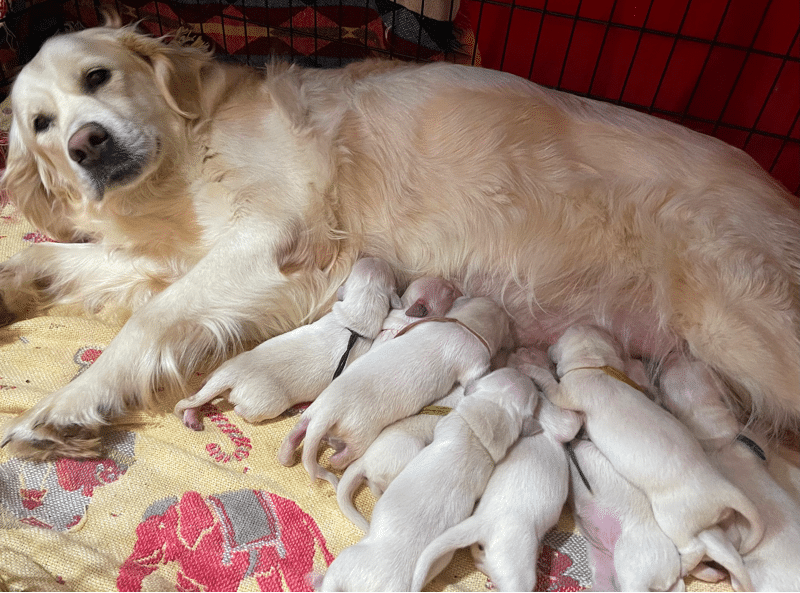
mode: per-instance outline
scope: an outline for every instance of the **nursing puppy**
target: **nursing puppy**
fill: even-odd
[[[432,442],[435,427],[442,416],[435,414],[421,413],[398,421],[386,427],[367,449],[363,455],[348,466],[341,478],[336,489],[338,503],[341,511],[348,519],[365,532],[369,530],[369,522],[358,512],[353,503],[353,495],[365,479],[375,498],[380,498],[388,486],[413,458]],[[464,387],[458,385],[448,395],[433,404],[440,408],[454,408],[464,396]]]
[[[664,532],[675,544],[681,556],[681,577],[690,573],[707,555],[729,571],[734,589],[749,590],[752,586],[736,549],[725,537],[719,526],[735,513],[740,513],[750,526],[739,547],[740,554],[746,554],[755,548],[764,534],[764,525],[755,506],[714,467],[695,438],[676,418],[647,398],[645,394],[625,382],[606,373],[622,367],[619,349],[611,336],[600,329],[586,326],[576,326],[568,330],[550,350],[551,357],[556,362],[560,383],[557,389],[551,389],[546,393],[556,405],[584,413],[586,434],[624,479],[642,490],[650,501],[656,521]]]
[[[402,329],[420,318],[442,316],[451,308],[456,298],[462,296],[459,290],[451,283],[441,278],[423,277],[412,282],[406,289],[401,299],[401,308],[392,308],[385,320],[380,333],[373,342],[373,347],[394,338]]]
[[[464,397],[452,412],[440,420],[435,429],[433,441],[402,470],[375,505],[368,534],[357,544],[343,550],[328,568],[321,585],[323,591],[410,591],[415,563],[425,547],[439,535],[471,514],[476,501],[483,493],[492,471],[517,439],[533,431],[533,414],[536,403],[534,384],[526,377],[513,369],[505,368],[493,372],[469,386]],[[432,569],[437,572],[450,561],[450,553]]]
[[[674,544],[663,532],[654,519],[650,503],[641,491],[622,478],[591,442],[580,440],[570,443],[575,459],[570,465],[570,477],[574,514],[577,523],[588,543],[594,590],[646,591],[651,590],[683,590],[683,582],[680,578],[680,557]],[[555,368],[545,352],[537,349],[518,349],[509,360],[509,364],[532,377],[536,383],[548,392],[559,387],[552,374]],[[648,375],[642,362],[627,357],[624,361],[625,374],[650,393],[653,389]]]
[[[350,275],[338,292],[339,300],[334,304],[331,312],[315,322],[268,340],[250,351],[241,354],[226,362],[210,376],[204,387],[193,396],[179,401],[174,411],[190,429],[202,430],[202,420],[198,418],[196,409],[226,391],[230,391],[228,398],[236,413],[249,422],[257,422],[275,417],[297,403],[313,401],[332,380],[341,363],[349,364],[369,349],[373,340],[381,330],[389,309],[402,306],[396,291],[396,282],[393,272],[385,262],[375,258],[364,258],[357,261]]]
[[[570,476],[574,514],[577,524],[588,542],[593,579],[593,591],[679,591],[685,588],[681,575],[681,558],[675,545],[656,522],[649,500],[643,492],[621,477],[610,462],[591,441],[577,440],[572,445],[577,465],[570,468]],[[592,491],[588,490],[576,467],[578,466]]]
[[[162,393],[181,392],[192,372],[210,358],[223,362],[244,345],[256,344],[325,315],[359,254],[385,259],[405,282],[421,276],[445,277],[467,295],[491,297],[509,312],[518,344],[551,343],[568,326],[585,319],[612,330],[632,353],[657,359],[682,346],[723,375],[758,415],[777,425],[800,412],[800,214],[787,191],[744,153],[720,141],[643,113],[547,89],[508,73],[444,63],[363,62],[336,69],[308,69],[276,65],[263,70],[214,60],[207,52],[166,44],[116,23],[51,38],[17,76],[11,95],[13,113],[4,186],[19,210],[41,230],[62,243],[33,244],[0,266],[0,326],[30,317],[55,304],[124,305],[135,312],[92,367],[5,427],[5,441],[16,455],[85,457],[97,454],[99,428],[130,411],[161,408]]]
[[[767,469],[766,446],[764,439],[744,429],[723,399],[718,380],[703,363],[674,356],[666,364],[660,376],[664,404],[696,435],[722,474],[754,503],[764,521],[765,528],[764,537],[758,545],[742,557],[745,566],[756,591],[800,591],[800,504],[775,481]],[[726,524],[728,534],[736,544],[746,536],[746,530],[737,516]]]
[[[447,315],[456,321],[427,321],[360,357],[305,410],[297,424],[284,440],[278,454],[279,462],[290,465],[295,451],[305,437],[302,461],[313,482],[320,475],[335,485],[337,480],[330,472],[321,469],[317,461],[317,452],[323,438],[329,438],[337,451],[329,460],[334,467],[344,467],[362,455],[383,429],[391,423],[414,414],[427,405],[445,396],[457,383],[465,386],[489,371],[490,360],[500,347],[509,343],[509,321],[502,309],[489,299],[460,297]]]
[[[419,591],[445,567],[438,560],[446,555],[451,556],[456,549],[469,546],[477,569],[487,575],[498,591],[533,591],[536,584],[536,568],[540,543],[543,537],[558,521],[569,490],[568,462],[563,443],[572,439],[581,426],[581,419],[573,412],[559,409],[537,393],[538,406],[534,415],[542,430],[536,435],[520,438],[511,448],[492,474],[473,514],[468,518],[444,532],[425,548],[415,566],[411,590]],[[438,570],[431,569],[435,564]]]

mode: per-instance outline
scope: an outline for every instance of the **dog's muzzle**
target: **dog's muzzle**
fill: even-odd
[[[102,199],[105,190],[123,185],[136,178],[144,167],[144,158],[119,143],[115,137],[103,126],[96,122],[90,122],[80,127],[70,138],[68,142],[68,153],[71,160],[87,173],[94,187],[98,193],[98,199]]]

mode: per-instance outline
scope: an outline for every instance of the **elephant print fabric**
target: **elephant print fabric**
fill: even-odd
[[[121,567],[116,585],[120,591],[141,591],[145,578],[154,574],[173,575],[175,590],[192,591],[206,590],[235,591],[245,579],[254,578],[261,591],[312,591],[310,575],[314,569],[314,557],[320,552],[326,567],[334,560],[315,521],[292,501],[267,492],[255,490],[239,490],[205,497],[196,492],[186,492],[180,498],[170,497],[155,502],[146,511],[136,533],[136,543],[132,553]]]
[[[119,479],[135,461],[134,452],[135,437],[133,433],[124,431],[112,434],[104,442],[107,458],[80,461],[63,458],[53,462],[36,462],[13,458],[0,466],[0,507],[23,524],[59,531],[68,531],[82,522],[96,489]]]

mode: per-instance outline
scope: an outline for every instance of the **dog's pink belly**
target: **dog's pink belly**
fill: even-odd
[[[568,328],[579,323],[595,324],[612,332],[623,345],[628,354],[635,357],[662,358],[679,346],[678,338],[660,329],[657,319],[653,316],[639,314],[621,313],[614,316],[610,323],[590,314],[575,315],[551,313],[541,313],[535,315],[526,310],[510,311],[514,320],[513,328],[516,344],[523,346],[549,346],[555,343]]]

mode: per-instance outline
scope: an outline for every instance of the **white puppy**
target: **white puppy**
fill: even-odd
[[[573,461],[570,465],[570,477],[575,520],[588,542],[594,590],[613,590],[634,591],[684,589],[684,584],[680,576],[680,557],[674,544],[663,532],[656,522],[649,501],[642,492],[619,475],[610,463],[589,440],[580,440],[569,444]],[[557,386],[550,367],[551,362],[544,351],[520,348],[509,360],[509,364],[531,376],[540,385],[549,392]],[[643,388],[652,391],[652,386],[643,364],[638,360],[626,358],[624,362],[625,373]]]
[[[348,466],[341,478],[337,487],[337,501],[343,514],[365,532],[369,530],[369,523],[358,511],[353,504],[352,498],[357,489],[365,479],[375,497],[379,498],[394,479],[416,455],[432,442],[435,428],[442,415],[435,413],[421,413],[398,421],[386,427],[361,457]],[[454,408],[464,395],[464,388],[458,385],[445,397],[435,402],[437,408]]]
[[[236,413],[249,422],[257,422],[275,417],[295,404],[314,400],[345,366],[369,349],[372,341],[380,332],[389,309],[401,306],[396,290],[396,278],[388,264],[377,258],[364,258],[357,261],[349,277],[338,291],[339,300],[333,304],[332,311],[317,321],[268,340],[252,350],[245,352],[226,362],[212,374],[202,389],[193,396],[179,401],[174,411],[193,430],[202,430],[202,420],[198,418],[196,409],[226,391],[230,391],[228,398]]]
[[[662,530],[675,544],[681,556],[681,576],[687,576],[707,555],[730,571],[733,587],[739,591],[752,588],[738,553],[718,526],[736,512],[740,513],[751,526],[739,549],[742,554],[750,552],[763,537],[764,525],[754,505],[713,466],[695,438],[676,418],[647,398],[645,394],[626,383],[627,378],[618,371],[622,364],[618,346],[610,335],[596,327],[576,326],[566,331],[550,351],[561,380],[558,389],[547,390],[556,405],[584,413],[586,431],[589,438],[609,460],[620,475],[642,490],[650,500],[655,518]]]
[[[655,520],[650,502],[643,493],[618,474],[610,462],[589,440],[577,440],[572,445],[576,462],[571,468],[572,497],[576,522],[589,545],[594,591],[660,591],[685,589],[681,574],[681,560],[676,546],[664,533]]]
[[[674,356],[667,362],[660,379],[665,405],[698,437],[723,475],[753,501],[764,519],[766,530],[760,543],[742,558],[756,591],[800,591],[800,505],[768,473],[764,440],[758,435],[745,431],[724,401],[718,379],[713,376],[705,364]],[[733,520],[727,533],[736,541],[742,538],[740,521]]]
[[[488,372],[491,358],[500,347],[510,341],[508,318],[501,308],[488,298],[458,298],[449,314],[452,322],[429,322],[421,324],[359,358],[306,409],[297,424],[284,440],[279,451],[278,460],[285,465],[291,464],[294,452],[305,437],[302,461],[312,480],[322,476],[335,485],[338,480],[329,472],[321,469],[317,461],[318,448],[323,438],[329,438],[337,450],[329,462],[335,467],[344,467],[362,455],[384,428],[395,421],[409,416],[447,394],[457,383],[465,386]]]
[[[471,514],[476,501],[483,493],[492,471],[517,439],[532,430],[535,388],[529,379],[513,369],[506,368],[493,372],[472,384],[456,408],[437,423],[433,442],[411,461],[389,486],[374,508],[369,533],[357,544],[343,550],[329,567],[320,588],[326,591],[406,591],[410,589],[414,566],[422,550],[439,535]],[[448,554],[442,561],[445,566],[451,558]]]
[[[545,534],[557,523],[568,494],[568,462],[563,443],[572,439],[580,428],[582,420],[576,413],[558,408],[536,393],[539,403],[535,416],[543,431],[520,439],[496,467],[472,516],[447,530],[426,547],[416,564],[411,590],[418,591],[439,572],[430,569],[441,557],[451,555],[456,549],[469,546],[477,568],[488,576],[498,591],[533,591],[536,581],[536,565],[540,543]],[[445,567],[438,563],[439,570]]]
[[[376,346],[393,338],[405,327],[421,318],[442,316],[450,310],[456,298],[462,296],[461,292],[450,282],[441,278],[431,277],[423,277],[412,282],[406,289],[402,296],[400,308],[393,308],[385,319],[380,333],[373,342],[372,348]]]

